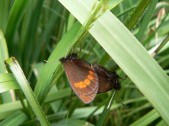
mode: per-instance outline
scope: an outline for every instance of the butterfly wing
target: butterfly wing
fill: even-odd
[[[90,103],[95,97],[97,93],[98,89],[98,79],[97,74],[93,68],[87,63],[82,60],[75,59],[73,60],[69,60],[63,63],[65,71],[71,86],[74,91],[79,98],[85,103]]]
[[[109,74],[111,74],[108,70],[101,66],[97,64],[94,64],[93,66],[98,76],[99,82],[99,88],[97,93],[100,94],[98,93],[103,93],[108,91],[112,89],[114,87],[113,82],[114,82],[113,79],[115,78],[111,78],[111,81],[110,79],[111,75]]]

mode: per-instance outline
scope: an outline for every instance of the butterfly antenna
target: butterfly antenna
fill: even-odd
[[[80,42],[80,46],[79,53],[83,52],[82,51],[82,44]]]
[[[66,57],[67,56],[69,51],[67,47],[66,55],[63,57]]]
[[[66,126],[67,124],[69,113],[69,111],[68,111],[66,116],[65,125]]]
[[[128,77],[125,75],[125,77],[121,78],[123,77],[118,76],[119,79],[124,80]]]
[[[50,61],[44,60],[45,63],[56,63],[56,61]]]
[[[125,105],[122,100],[120,96],[118,91],[117,90],[118,99],[119,97],[121,104],[122,102],[123,107],[125,107]]]
[[[46,60],[43,61],[46,63],[48,63],[48,61]]]

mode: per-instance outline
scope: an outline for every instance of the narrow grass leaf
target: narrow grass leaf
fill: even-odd
[[[154,1],[150,2],[150,4],[147,9],[145,13],[145,15],[141,24],[140,27],[138,34],[136,35],[138,40],[141,40],[142,36],[143,36],[150,21],[152,17],[152,15],[155,13],[153,13],[155,9],[156,5],[158,1],[159,0],[152,0]]]
[[[83,120],[73,119],[67,119],[63,120],[59,122],[54,124],[53,126],[94,126],[94,125],[88,122]]]
[[[108,0],[108,9],[110,10],[117,6],[118,5],[125,0]]]
[[[0,23],[0,29],[4,32],[6,28],[8,16],[9,14],[9,9],[11,2],[12,2],[14,1],[1,0],[0,3],[0,20],[1,18]]]
[[[18,89],[19,87],[17,83],[15,78],[14,77],[11,73],[3,73],[5,74],[0,74],[0,93],[14,89]]]
[[[45,103],[48,103],[54,101],[59,100],[68,96],[71,94],[71,89],[69,88],[64,89],[60,90],[55,93],[52,93],[48,95],[45,101]],[[7,103],[0,105],[0,117],[1,115],[2,114],[8,112],[12,112],[23,108],[23,107],[20,101],[19,100],[17,101],[12,101],[14,102]],[[24,104],[27,108],[28,106],[26,100],[27,99],[22,100],[24,101]]]
[[[4,62],[4,60],[8,58],[8,51],[6,41],[3,33],[0,29],[0,73],[2,73],[7,72]]]
[[[0,79],[7,78],[3,76],[1,76],[2,75],[1,73],[6,73],[7,71],[6,66],[5,68],[4,60],[8,58],[9,54],[8,56],[8,52],[6,40],[2,31],[0,29],[0,74]],[[3,103],[9,102],[12,101],[10,92],[6,92],[3,91],[7,91],[11,89],[15,89],[17,88],[15,84],[16,83],[12,83],[8,81],[4,82],[0,81],[0,92],[3,92],[1,96],[2,96],[2,99]],[[7,5],[3,5],[5,9],[6,6]]]
[[[18,100],[19,101],[15,101],[13,102],[7,103],[0,105],[0,115],[3,113],[10,112],[14,112],[14,111],[22,109],[23,107],[20,101]],[[27,101],[25,100],[23,100],[25,104],[26,108],[28,106],[27,103]]]
[[[29,0],[23,0],[25,1],[21,0],[15,0],[14,2],[11,10],[10,13],[8,20],[7,26],[5,31],[5,35],[8,43],[11,43],[14,35],[16,34],[14,34],[16,31],[16,29],[19,23],[19,22],[23,16],[24,13]],[[10,44],[7,46],[11,46],[14,44]],[[13,47],[8,48],[10,49]]]
[[[45,101],[45,103],[55,101],[53,100],[58,100],[71,95],[71,89],[69,88],[64,88],[66,89],[62,89],[56,92],[57,93],[52,93],[48,95]]]
[[[12,113],[10,116],[1,122],[0,123],[1,126],[17,126],[21,124],[28,119],[26,115],[24,115],[26,114],[21,111],[17,111],[17,112]]]
[[[99,120],[96,125],[97,126],[102,126],[104,124],[104,120],[105,121],[107,116],[110,111],[111,106],[113,101],[113,99],[115,95],[115,92],[117,91],[114,91],[108,100],[107,104],[106,104],[102,113]]]
[[[6,62],[6,63],[9,67],[17,81],[26,98],[35,114],[37,117],[42,126],[48,126],[50,125],[48,121],[41,108],[41,107],[36,99],[36,98],[33,93],[32,89],[31,89],[27,80],[26,77],[25,77],[23,72],[16,59],[12,57],[12,58],[7,59]]]
[[[130,30],[133,29],[133,28],[138,22],[140,18],[141,17],[142,17],[146,9],[152,0],[141,0],[138,5],[129,17],[129,18],[126,23],[126,27]]]
[[[63,57],[67,54],[68,50],[70,50],[73,46],[75,44],[76,40],[75,38],[78,33],[79,29],[80,29],[80,25],[79,23],[75,23],[72,27],[64,36],[59,42],[50,56],[48,60],[48,64],[47,62],[42,69],[42,70],[39,75],[39,79],[35,88],[35,93],[38,98],[38,101],[39,99],[40,103],[43,103],[50,89],[53,85],[52,84],[52,80],[56,71],[59,72],[59,70],[60,64],[59,59]],[[51,62],[56,62],[54,63],[49,63]],[[58,75],[60,74],[58,73],[57,73]],[[56,76],[55,77],[56,79]]]
[[[162,120],[157,124],[155,125],[157,126],[169,126],[164,122],[166,121]]]
[[[130,125],[131,126],[143,126],[151,124],[151,123],[160,117],[158,113],[154,108],[153,110],[152,110],[141,118],[140,118],[135,122]]]

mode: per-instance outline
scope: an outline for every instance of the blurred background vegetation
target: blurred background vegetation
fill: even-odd
[[[98,125],[111,126],[115,125],[120,126],[135,125],[139,126],[148,125],[156,125],[160,126],[169,125],[164,118],[160,116],[160,115],[149,101],[146,96],[143,95],[135,84],[126,75],[119,67],[120,65],[115,62],[108,53],[106,49],[101,46],[91,34],[86,34],[82,37],[81,35],[74,35],[81,30],[84,34],[89,27],[83,29],[76,18],[65,7],[63,0],[51,0],[1,0],[0,3],[0,94],[0,125],[13,125],[50,125],[48,124],[59,126],[79,126]],[[124,24],[162,68],[169,75],[169,44],[167,43],[169,40],[169,0],[110,0],[107,2],[103,1],[103,6],[105,3],[105,8],[110,10],[119,20],[123,24]],[[112,71],[116,71],[121,78],[125,78],[119,80],[122,87],[120,91],[111,99],[113,95],[113,90],[103,94],[99,94],[92,103],[86,105],[82,103],[72,91],[70,88],[69,83],[58,60],[59,59],[67,54],[68,50],[72,52],[78,52],[79,57],[84,59],[90,63],[97,63],[102,65]],[[13,74],[8,73],[4,61],[12,56],[15,57],[23,71],[25,75],[16,77],[15,70],[10,69]],[[75,6],[77,1],[69,0],[71,1],[67,1],[71,7],[77,9],[77,13],[83,17],[83,13],[78,9],[82,6]],[[24,76],[29,81],[24,84],[30,84],[31,88],[22,86],[22,82],[18,87],[18,80]],[[37,108],[33,108],[33,103],[29,99],[29,95],[32,95]],[[158,97],[158,91],[154,93],[158,99],[163,99],[163,97]],[[110,102],[113,102],[108,110],[103,109],[108,107]],[[7,63],[11,69],[13,64],[7,61]],[[42,118],[37,115],[38,110],[41,112]],[[49,60],[50,62],[45,64],[43,60]],[[90,14],[90,19],[86,20],[88,23],[92,17]],[[48,119],[43,118],[44,114]],[[125,33],[121,33],[122,38]],[[30,91],[30,94],[26,92],[26,90]],[[41,123],[44,119],[46,123]],[[37,123],[39,119],[41,124]],[[122,105],[121,100],[123,101],[124,105]],[[82,1],[78,2],[82,5]],[[89,1],[83,2],[87,4]]]

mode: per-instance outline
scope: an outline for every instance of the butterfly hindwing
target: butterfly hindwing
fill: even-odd
[[[98,93],[103,93],[108,91],[114,88],[115,89],[117,90],[120,89],[120,85],[118,81],[118,77],[116,73],[115,72],[111,72],[109,71],[105,68],[104,67],[97,64],[94,64],[93,67],[95,70],[98,76],[99,80],[99,88],[97,93],[100,94]]]

